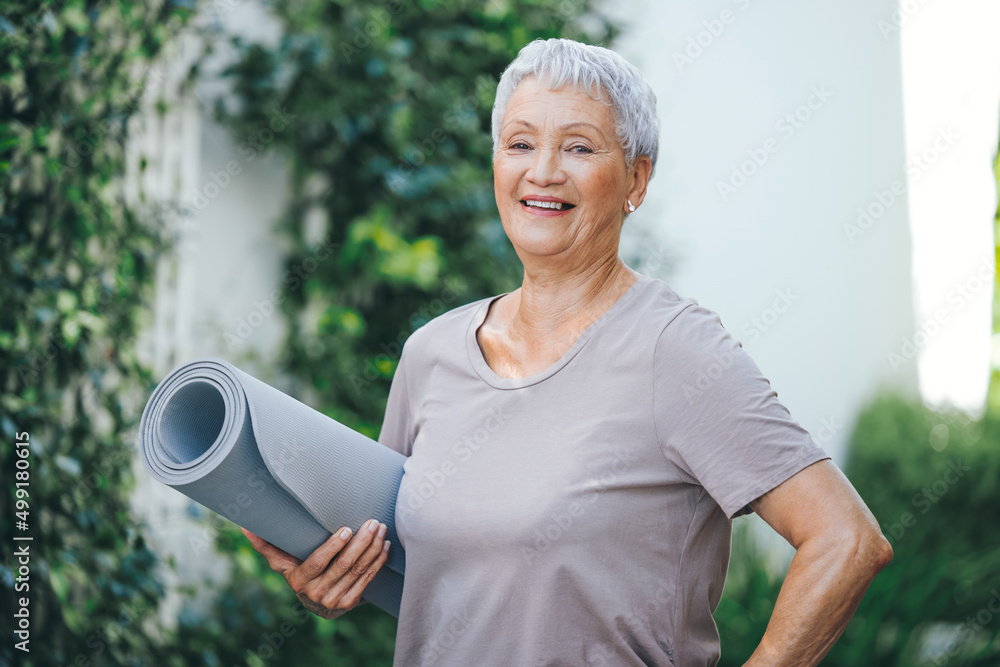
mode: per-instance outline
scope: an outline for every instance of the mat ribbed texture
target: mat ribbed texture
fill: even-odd
[[[406,559],[394,527],[396,498],[406,457],[343,425],[219,359],[200,358],[177,367],[159,384],[143,410],[138,439],[144,465],[154,478],[303,560],[336,530],[346,525],[356,532],[367,519],[375,518],[387,525],[386,538],[392,541],[389,559],[365,590],[364,598],[398,618]]]

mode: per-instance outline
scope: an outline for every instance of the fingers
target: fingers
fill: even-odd
[[[390,545],[389,541],[385,540],[374,561],[365,569],[364,573],[360,576],[346,593],[342,596],[342,600],[348,603],[353,607],[360,603],[364,590],[384,564],[387,562]]]
[[[264,557],[272,569],[282,574],[299,566],[303,562],[267,541],[244,528],[240,527],[242,531],[249,540],[254,549]]]
[[[309,556],[302,563],[287,579],[294,590],[298,586],[316,579],[322,575],[336,555],[341,552],[352,536],[352,530],[348,527],[344,527],[332,535]]]
[[[364,590],[387,560],[390,546],[385,538],[387,527],[374,519],[363,524],[356,535],[346,526],[330,537],[302,562],[298,559],[247,530],[242,530],[255,549],[265,557],[272,569],[282,574],[307,609],[325,618],[333,618],[351,609],[359,603]]]
[[[361,567],[367,563],[357,564],[372,544],[378,542],[377,548],[381,548],[382,539],[379,534],[381,530],[379,522],[372,518],[364,524],[346,547],[329,565],[323,575],[323,579],[330,584],[345,577],[349,579],[344,587],[345,590],[361,573],[354,570],[355,566]]]
[[[375,529],[375,534],[364,550],[351,567],[351,573],[356,577],[363,575],[368,568],[375,560],[382,551],[382,546],[385,542],[385,533],[386,529],[385,524],[381,524],[373,519],[368,525],[368,530]]]
[[[370,580],[374,577],[378,570],[374,565],[384,550],[386,527],[372,519],[361,527],[358,533],[344,551],[330,566],[322,579],[322,588],[325,592],[321,600],[326,607],[336,605],[340,608],[351,609],[360,601],[361,592]],[[356,595],[352,596],[346,594],[357,586]]]
[[[344,608],[352,608],[358,600],[341,600],[342,596],[353,587],[356,582],[367,575],[369,580],[377,571],[367,574],[383,550],[386,527],[374,519],[365,523],[344,549],[329,565],[322,576],[314,580],[315,586],[309,587],[309,593],[328,607],[339,605]]]
[[[376,534],[356,561],[351,566],[350,571],[355,577],[359,578],[363,577],[372,565],[383,552],[386,540],[384,538],[387,529],[385,525],[376,523]]]

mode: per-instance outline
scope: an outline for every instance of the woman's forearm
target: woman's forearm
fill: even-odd
[[[830,649],[844,630],[875,575],[891,561],[892,549],[880,533],[867,532],[860,535],[844,535],[838,540],[828,538],[812,540],[801,545],[793,559],[765,633],[759,645],[745,667],[796,667],[817,665]]]

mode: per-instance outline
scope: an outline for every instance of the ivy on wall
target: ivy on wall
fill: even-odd
[[[232,93],[219,99],[216,114],[239,144],[252,137],[261,148],[285,154],[291,169],[291,196],[278,227],[291,249],[285,260],[279,305],[290,327],[279,366],[298,383],[297,393],[313,407],[374,438],[378,435],[389,385],[405,341],[412,331],[443,312],[472,300],[517,288],[522,268],[501,227],[493,193],[490,115],[499,75],[524,45],[536,38],[566,37],[606,46],[616,29],[594,9],[591,0],[379,0],[275,0],[266,6],[282,27],[282,36],[272,44],[206,33],[208,49],[230,49],[237,57],[224,74]],[[330,665],[391,665],[396,620],[367,605],[333,621],[297,622],[294,596],[236,530],[221,530],[220,549],[241,552],[233,582],[219,600],[230,609],[254,604],[261,618],[240,617],[226,627],[230,655],[284,621],[296,632],[281,649],[282,659],[298,665],[323,657]],[[289,123],[280,131],[268,132],[276,115]],[[209,637],[192,623],[191,642]]]
[[[136,111],[155,56],[189,16],[189,8],[172,2],[4,1],[0,23],[0,439],[0,466],[4,482],[0,500],[0,596],[5,629],[26,597],[30,634],[26,637],[4,634],[0,662],[8,664],[15,655],[25,665],[99,664],[108,665],[157,664],[151,632],[136,630],[155,627],[162,590],[153,556],[127,506],[133,445],[128,434],[137,416],[134,396],[146,394],[149,379],[135,359],[133,342],[137,329],[137,312],[147,294],[153,263],[163,244],[156,225],[125,204],[121,193],[127,121]],[[16,442],[28,442],[26,459],[16,456]],[[30,654],[14,647],[25,638]],[[14,542],[14,535],[33,539]]]

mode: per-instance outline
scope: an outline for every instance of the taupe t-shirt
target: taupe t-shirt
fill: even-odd
[[[720,640],[712,615],[720,598],[729,559],[731,522],[752,501],[805,467],[828,456],[786,410],[760,369],[723,327],[717,313],[678,295],[662,280],[642,276],[604,315],[565,345],[567,352],[549,369],[524,379],[504,379],[489,369],[475,337],[495,296],[455,308],[415,331],[405,344],[392,384],[379,442],[407,456],[396,508],[396,528],[407,559],[394,666],[673,665],[677,667],[716,665]]]

